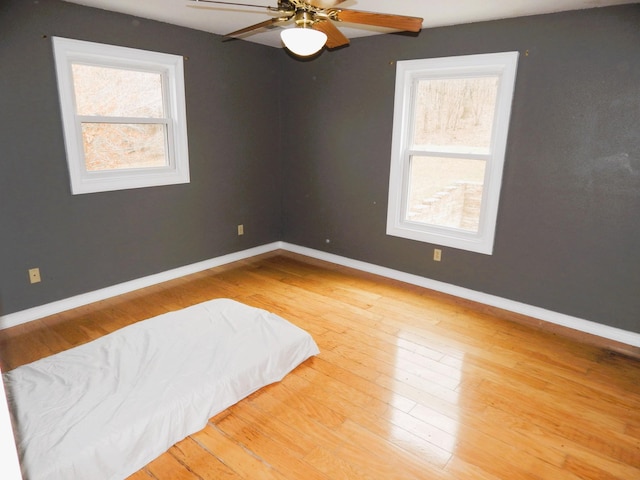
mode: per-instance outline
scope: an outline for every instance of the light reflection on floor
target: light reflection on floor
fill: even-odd
[[[443,469],[451,458],[456,446],[459,429],[459,415],[458,410],[459,390],[462,380],[462,368],[464,364],[464,351],[451,356],[401,338],[396,342],[397,348],[392,383],[389,388],[393,393],[390,400],[389,431],[389,440],[411,453]]]

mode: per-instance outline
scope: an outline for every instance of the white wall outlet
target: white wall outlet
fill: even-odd
[[[442,253],[441,249],[439,249],[435,248],[433,254],[433,260],[438,262],[441,261]]]
[[[237,232],[238,236],[240,236],[244,234],[244,228],[243,224],[239,224],[237,227]]]
[[[31,284],[42,282],[41,281],[40,271],[39,268],[33,268],[28,270],[29,278]]]

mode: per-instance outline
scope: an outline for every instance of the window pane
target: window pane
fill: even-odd
[[[470,231],[477,232],[479,227],[483,187],[486,161],[476,160],[419,156],[412,156],[410,167],[409,193],[405,220],[424,224],[454,228]]]
[[[162,86],[162,78],[159,73],[155,73],[85,65],[73,64],[72,68],[77,114],[89,116],[105,116],[159,118],[164,117]]]
[[[161,124],[124,124],[82,123],[82,132],[85,155],[85,162],[87,171],[98,171],[137,168],[162,167],[167,165],[166,137],[165,126]]]
[[[491,145],[491,137],[498,86],[498,76],[487,77],[448,79],[421,80],[417,81],[414,116],[413,145],[418,148],[423,147],[438,150],[452,149],[458,152],[462,146],[464,151],[483,153],[488,153]]]

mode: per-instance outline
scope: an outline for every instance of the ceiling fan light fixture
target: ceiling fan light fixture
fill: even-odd
[[[320,31],[304,26],[300,26],[283,30],[280,35],[283,43],[288,50],[299,56],[309,56],[321,51],[327,40],[327,35]]]

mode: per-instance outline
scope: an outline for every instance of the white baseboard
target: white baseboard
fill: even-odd
[[[575,330],[640,348],[640,334],[586,320],[484,293],[384,267],[320,251],[286,243],[282,243],[282,249],[317,259],[322,260],[415,285],[516,313]]]
[[[222,256],[141,278],[61,300],[3,316],[0,316],[0,330],[21,324],[112,297],[181,277],[208,269],[245,259],[281,248],[281,241]]]
[[[200,262],[102,289],[0,317],[0,329],[4,329],[118,295],[208,269],[223,265],[280,249],[404,282],[509,311],[571,329],[640,348],[640,334],[586,320],[469,289],[388,268],[309,248],[283,242],[275,242],[265,245]]]

